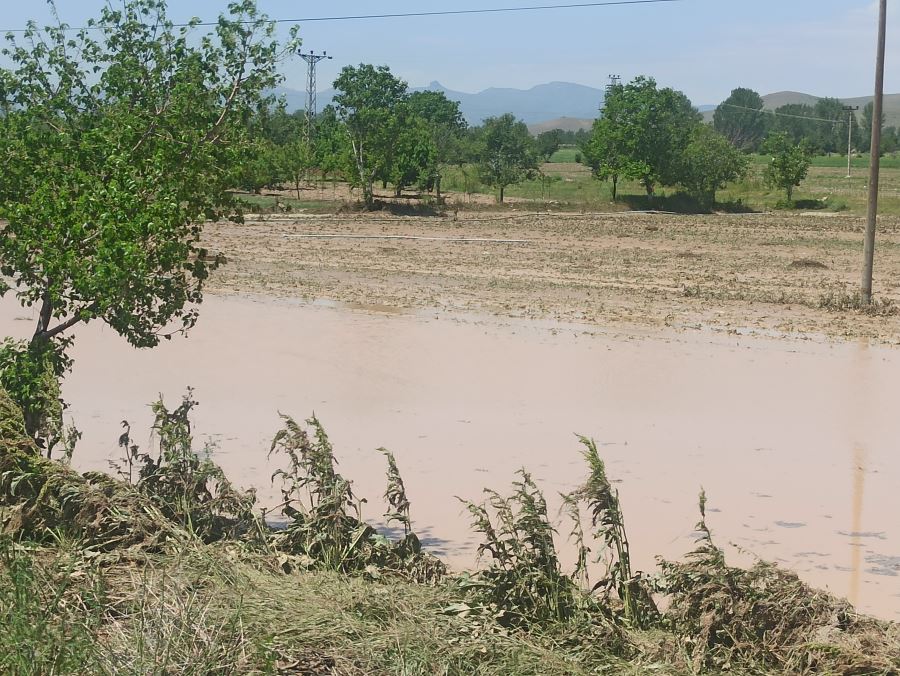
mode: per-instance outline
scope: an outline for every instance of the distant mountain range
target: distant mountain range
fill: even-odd
[[[603,90],[572,83],[554,82],[537,86],[527,90],[507,88],[492,88],[473,94],[450,90],[437,82],[432,82],[428,87],[412,89],[416,91],[426,90],[443,92],[450,99],[460,102],[460,108],[467,121],[474,125],[480,124],[485,118],[511,113],[528,124],[535,124],[559,118],[594,119],[602,106],[604,95]],[[284,97],[289,111],[305,108],[306,103],[305,93],[280,87],[275,93]],[[319,111],[332,102],[334,90],[326,90],[317,94]]]
[[[511,113],[528,124],[533,133],[559,128],[566,130],[589,128],[603,104],[604,90],[572,83],[556,82],[539,85],[527,90],[507,88],[492,88],[473,94],[449,90],[436,81],[426,87],[412,90],[442,91],[448,98],[459,102],[462,113],[470,124],[478,125],[486,118]],[[814,105],[819,97],[799,92],[785,91],[765,95],[763,99],[766,109],[773,109],[788,104],[802,103]],[[278,88],[275,93],[284,98],[289,111],[303,109],[306,104],[306,93],[286,88]],[[886,125],[900,127],[900,93],[885,97]],[[332,102],[334,89],[318,93],[318,105],[319,111]],[[847,105],[864,107],[873,97],[841,99]],[[711,120],[716,105],[698,105],[706,120]]]

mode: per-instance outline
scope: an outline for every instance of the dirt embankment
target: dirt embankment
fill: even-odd
[[[739,332],[808,334],[896,341],[900,332],[900,277],[900,218],[881,219],[876,264],[876,294],[883,304],[870,314],[852,307],[861,265],[863,218],[839,215],[769,214],[689,216],[641,214],[561,214],[461,212],[444,217],[396,217],[387,215],[287,216],[250,220],[244,225],[218,224],[206,228],[204,245],[225,254],[229,262],[211,278],[211,290],[222,293],[258,292],[284,297],[325,298],[352,304],[393,308],[424,308],[585,322],[606,326],[621,325],[700,327]],[[526,242],[444,241],[449,240],[522,240]]]

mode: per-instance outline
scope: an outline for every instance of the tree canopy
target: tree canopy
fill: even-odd
[[[429,183],[434,186],[438,201],[441,201],[441,183],[444,167],[458,160],[462,150],[461,143],[467,124],[461,113],[459,102],[449,100],[443,92],[427,91],[418,91],[409,95],[407,105],[410,112],[424,123],[424,128],[430,140],[432,151],[425,168],[425,173]]]
[[[683,164],[680,183],[687,193],[696,199],[702,208],[711,208],[715,203],[716,192],[727,184],[745,177],[749,164],[748,158],[725,137],[706,125],[697,125],[693,130],[690,141],[686,147],[682,158]]]
[[[763,146],[763,152],[771,156],[771,160],[766,169],[765,174],[766,183],[771,187],[785,190],[787,203],[791,203],[793,198],[793,191],[806,177],[811,163],[809,150],[805,143],[794,143],[786,132],[776,132],[769,135]]]
[[[768,130],[769,118],[763,111],[764,105],[762,97],[755,91],[745,88],[736,88],[731,93],[729,97],[715,110],[713,118],[713,128],[741,151],[750,152],[758,150]]]
[[[33,22],[19,39],[9,34],[3,53],[12,66],[0,72],[0,153],[5,159],[0,185],[0,273],[12,280],[12,291],[23,305],[40,307],[32,344],[46,343],[65,334],[77,324],[99,318],[137,347],[151,347],[174,331],[189,329],[196,321],[203,286],[213,262],[198,245],[202,222],[233,214],[235,205],[228,191],[237,182],[233,168],[244,163],[250,148],[245,122],[278,80],[276,62],[297,44],[294,33],[283,51],[275,38],[275,26],[259,13],[253,0],[234,2],[209,35],[196,39],[197,21],[178,29],[167,17],[163,0],[130,0],[103,8],[98,18],[73,35],[63,23],[40,30]]]
[[[608,91],[600,118],[595,124],[591,141],[584,147],[588,161],[599,178],[612,177],[616,182],[620,176],[639,180],[651,197],[657,185],[675,185],[679,183],[682,155],[690,140],[694,128],[703,118],[683,93],[669,88],[659,89],[654,79],[641,76],[626,85],[617,85]]]
[[[535,142],[524,122],[518,120],[510,113],[501,116],[487,119],[480,131],[479,144],[479,172],[483,181],[488,185],[499,189],[498,202],[503,203],[506,188],[536,174],[538,166]]]
[[[354,177],[362,190],[364,202],[370,207],[374,202],[374,181],[380,172],[385,176],[388,170],[389,156],[401,129],[398,115],[400,106],[407,98],[407,84],[393,75],[388,67],[362,64],[357,67],[346,66],[334,82],[335,91],[334,104],[338,119],[345,125],[352,151]]]

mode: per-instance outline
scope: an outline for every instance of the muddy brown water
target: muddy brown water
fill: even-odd
[[[704,486],[710,501],[709,525],[733,562],[748,562],[749,552],[796,570],[806,581],[853,600],[862,611],[900,620],[900,350],[868,344],[730,336],[702,332],[600,331],[595,327],[428,313],[400,314],[375,307],[353,308],[250,297],[211,297],[203,304],[200,322],[188,338],[172,340],[151,351],[137,351],[100,324],[80,328],[74,350],[75,368],[63,389],[84,436],[74,458],[79,469],[105,469],[117,455],[121,420],[132,421],[138,441],[148,442],[151,417],[147,404],[160,393],[174,406],[188,385],[195,387],[197,436],[216,445],[215,458],[238,484],[257,487],[262,504],[278,502],[268,477],[278,465],[267,460],[268,443],[279,427],[278,411],[303,419],[314,411],[332,436],[342,471],[369,500],[364,513],[375,524],[381,520],[385,462],[376,449],[384,445],[396,454],[409,493],[415,525],[428,546],[458,568],[474,567],[476,542],[458,497],[478,500],[484,487],[506,490],[519,467],[528,468],[550,497],[575,487],[585,474],[575,433],[596,437],[612,477],[618,478],[634,558],[641,569],[652,570],[655,556],[678,557],[692,548],[698,490]],[[0,335],[28,336],[34,317],[7,298],[0,302]]]

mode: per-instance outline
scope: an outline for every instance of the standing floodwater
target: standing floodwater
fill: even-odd
[[[266,453],[281,411],[302,419],[315,411],[333,439],[342,472],[354,481],[358,494],[370,498],[364,512],[374,523],[380,519],[384,471],[380,445],[395,452],[412,502],[412,516],[429,545],[456,567],[473,566],[475,542],[458,497],[477,500],[484,486],[505,491],[518,468],[527,467],[550,497],[575,486],[585,473],[575,432],[597,438],[611,476],[618,479],[636,564],[649,571],[657,554],[675,558],[692,548],[697,495],[702,485],[710,497],[709,525],[733,562],[739,555],[729,542],[798,571],[805,580],[855,601],[860,609],[894,619],[900,618],[900,448],[900,396],[900,351],[890,347],[688,333],[607,334],[585,326],[429,314],[393,315],[259,298],[208,297],[192,335],[140,353],[96,324],[79,331],[74,351],[75,369],[63,388],[84,437],[73,460],[78,468],[107,469],[124,419],[132,421],[138,441],[149,437],[149,402],[161,392],[173,404],[188,385],[196,388],[198,434],[212,434],[217,460],[237,484],[257,487],[263,504],[277,502]],[[32,329],[31,316],[6,298],[0,305],[0,332],[26,337]]]

